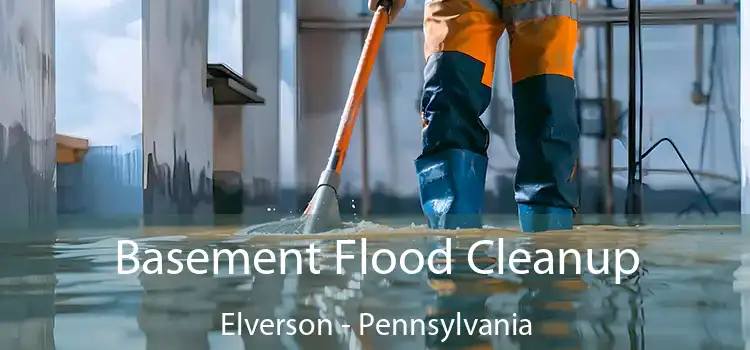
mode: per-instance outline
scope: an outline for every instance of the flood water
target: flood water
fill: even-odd
[[[448,233],[428,232],[422,226],[395,230],[374,225],[364,225],[355,232],[318,236],[267,236],[237,237],[231,229],[198,230],[182,229],[119,230],[96,232],[62,232],[52,245],[5,245],[0,260],[0,349],[121,350],[356,349],[744,349],[740,286],[744,283],[738,272],[745,247],[737,227],[720,227],[697,229],[627,229],[608,227],[582,227],[566,232],[524,234],[514,230],[489,229]],[[178,274],[118,274],[117,241],[128,238],[138,243],[141,252],[150,247],[164,253],[165,269],[169,268],[166,257],[168,249],[243,249],[251,254],[262,249],[303,249],[313,243],[322,250],[313,263],[320,274],[310,273],[310,259],[303,259],[303,272],[295,273],[296,259],[286,260],[288,273],[260,274],[251,263],[251,273],[244,273],[242,261],[235,259],[235,275],[228,274],[228,260],[215,265],[220,273],[200,275],[185,270]],[[468,269],[464,253],[471,244],[485,238],[496,242],[503,238],[503,250],[482,246],[475,254],[479,268],[507,260],[509,251],[519,248],[527,250],[592,249],[592,259],[602,265],[602,249],[612,250],[631,248],[639,254],[640,267],[616,285],[614,275],[593,275],[585,269],[578,275],[566,259],[566,272],[517,274],[506,268],[503,274],[479,275]],[[369,270],[363,275],[358,245],[343,247],[356,258],[343,261],[339,273],[335,258],[336,240],[367,238],[367,256],[383,247],[397,254],[411,248],[428,253],[451,238],[452,274],[406,274],[399,269],[385,276]],[[297,334],[263,335],[257,326],[253,335],[246,327],[239,336],[221,333],[237,333],[236,317],[243,317],[251,326],[254,320],[297,320]],[[454,321],[466,326],[420,334],[419,324],[431,324],[442,325]],[[402,332],[404,324],[416,324],[416,334],[385,335],[389,332]],[[303,320],[318,327],[314,334],[303,336]],[[491,322],[493,335],[479,333],[480,322]],[[264,269],[280,268],[280,260],[261,265]],[[360,334],[358,324],[374,323]],[[408,266],[418,260],[413,254],[405,261]],[[468,330],[474,320],[480,320],[473,332]],[[213,270],[213,261],[203,266]],[[151,256],[140,255],[141,263]]]

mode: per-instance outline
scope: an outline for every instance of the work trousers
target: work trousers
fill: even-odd
[[[579,141],[579,130],[575,110],[574,55],[578,39],[577,4],[572,0],[426,0],[424,17],[425,55],[427,62],[424,73],[425,81],[421,103],[423,124],[421,158],[452,149],[467,150],[486,157],[489,144],[490,134],[480,119],[491,100],[497,42],[505,32],[511,41],[509,53],[515,116],[515,141],[519,156],[514,183],[516,203],[576,209],[578,202],[578,193],[572,180],[576,170]]]

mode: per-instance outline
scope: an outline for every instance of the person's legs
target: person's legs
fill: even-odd
[[[415,160],[421,205],[432,229],[476,228],[481,226],[481,216],[487,165],[487,150],[489,142],[489,133],[479,118],[490,102],[496,45],[504,30],[499,14],[499,8],[493,0],[435,0],[426,2],[424,24],[426,66],[424,72],[425,81],[422,98],[423,127],[422,136],[423,147],[421,155]]]
[[[574,210],[578,205],[578,195],[573,178],[576,169],[579,144],[579,129],[575,112],[574,55],[578,39],[577,6],[574,0],[503,0],[502,15],[511,39],[510,54],[515,112],[516,144],[519,156],[515,181],[515,194],[522,230],[527,232],[572,228]]]

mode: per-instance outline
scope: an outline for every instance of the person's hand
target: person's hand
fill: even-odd
[[[372,11],[376,11],[378,7],[381,3],[386,3],[390,2],[391,4],[389,15],[389,23],[393,23],[396,18],[398,14],[405,6],[407,0],[369,0],[369,9]]]

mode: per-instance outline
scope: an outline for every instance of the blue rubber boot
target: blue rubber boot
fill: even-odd
[[[487,157],[469,151],[457,149],[452,149],[424,157],[420,157],[415,160],[421,205],[424,213],[428,220],[429,227],[433,229],[458,229],[481,228],[482,224],[481,216],[483,208],[483,201],[488,160]]]
[[[568,230],[573,228],[573,209],[538,205],[518,204],[518,212],[521,229],[524,232],[535,232],[555,230]]]

